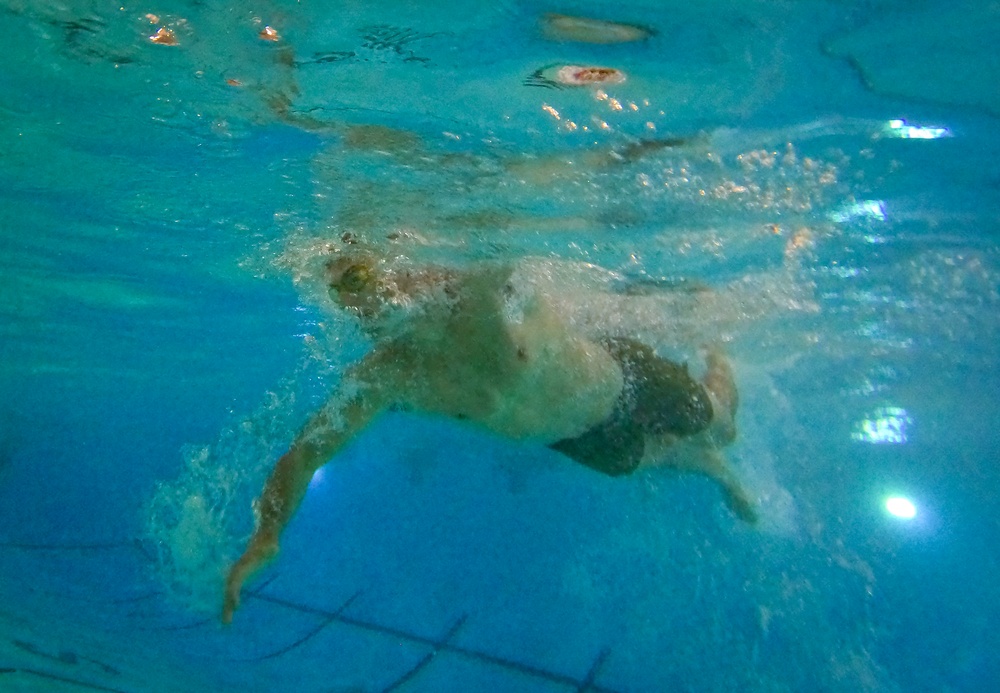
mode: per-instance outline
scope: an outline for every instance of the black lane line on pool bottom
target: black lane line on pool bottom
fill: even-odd
[[[122,549],[126,548],[131,549],[135,549],[134,542],[83,543],[77,544],[55,544],[0,541],[0,548],[10,549],[24,551],[98,551]]]
[[[268,654],[246,661],[261,661],[278,657],[304,644],[337,619],[364,591],[358,591],[344,602],[336,611],[329,615],[324,615],[320,624],[303,636],[288,645]],[[261,596],[255,593],[251,596]]]
[[[575,678],[469,648],[453,645],[448,642],[465,623],[467,616],[463,615],[449,630],[443,638],[436,640],[395,628],[344,615],[343,613],[362,592],[357,592],[336,610],[332,612],[266,595],[260,593],[278,576],[274,575],[245,595],[293,610],[322,617],[323,621],[314,629],[294,642],[272,653],[250,660],[235,661],[259,661],[279,657],[302,645],[332,623],[336,622],[429,646],[433,649],[411,669],[385,689],[385,693],[395,690],[404,685],[432,662],[439,651],[445,651],[559,684],[573,686],[580,693],[617,693],[612,689],[596,686],[593,682],[610,651],[607,647],[601,650],[582,682]],[[4,548],[25,551],[93,551],[129,548],[141,550],[134,540],[129,542],[115,542],[84,544],[47,544],[0,541],[0,549]],[[0,675],[17,672],[59,680],[97,690],[112,691],[118,690],[85,683],[35,670],[0,668]],[[192,623],[165,628],[161,626],[155,630],[182,630],[206,625],[215,619],[210,618]]]
[[[610,648],[604,648],[599,653],[592,664],[584,680],[578,688],[576,693],[587,693],[595,690],[593,683],[597,676],[600,669],[610,653]]]
[[[52,681],[56,681],[73,685],[89,690],[96,691],[103,691],[109,693],[129,693],[121,689],[108,687],[97,684],[88,683],[88,682],[35,669],[0,667],[0,676],[19,673]]]
[[[529,676],[590,693],[616,693],[615,690],[596,685],[586,678],[583,680],[477,650],[430,638],[401,629],[380,624],[268,595],[257,593],[250,596],[256,599],[287,608],[302,613],[317,615],[342,624],[435,648],[439,651],[451,653],[483,663],[491,664]],[[590,668],[589,677],[596,677],[597,671],[610,651],[604,649]]]
[[[10,643],[19,649],[36,657],[58,663],[62,665],[70,665],[74,666],[85,663],[97,666],[106,674],[121,675],[116,668],[96,659],[81,655],[69,650],[59,650],[57,654],[51,654],[33,643],[18,639],[11,639]]]
[[[394,682],[384,689],[382,693],[391,693],[404,685],[432,662],[434,658],[442,647],[448,643],[458,632],[468,618],[467,614],[464,614],[454,623],[438,641],[434,646],[432,650],[425,655],[415,666],[405,673]]]
[[[162,625],[150,625],[130,626],[133,630],[150,632],[154,631],[161,632],[168,632],[190,630],[206,626],[218,622],[218,616],[209,616],[196,621],[166,626]],[[262,582],[251,590],[245,594],[252,597],[254,593],[265,588],[275,580],[281,574],[275,574]],[[157,592],[151,596],[164,596],[163,592]],[[141,616],[132,611],[129,616]]]

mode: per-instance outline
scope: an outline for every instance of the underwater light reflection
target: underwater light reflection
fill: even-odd
[[[309,490],[314,490],[323,486],[324,485],[325,471],[325,467],[319,467],[314,473],[310,480],[308,487]]]
[[[860,219],[870,220],[883,222],[886,221],[887,214],[885,202],[880,200],[864,200],[859,202],[848,205],[830,214],[830,220],[837,222],[842,223]]]
[[[889,136],[906,139],[936,139],[953,136],[948,127],[939,127],[912,125],[908,124],[904,119],[895,119],[889,121],[884,130]]]
[[[913,422],[906,410],[900,407],[889,406],[878,408],[865,418],[855,424],[851,437],[855,440],[872,444],[902,444],[908,441],[908,428]]]
[[[907,498],[900,496],[893,496],[886,499],[885,503],[885,507],[888,513],[897,518],[906,520],[913,519],[917,513],[916,507],[912,501]]]

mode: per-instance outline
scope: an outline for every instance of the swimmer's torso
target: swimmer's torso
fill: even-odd
[[[619,365],[605,349],[575,333],[536,290],[512,287],[506,274],[484,275],[462,285],[455,303],[446,311],[428,310],[406,341],[412,366],[400,394],[404,404],[423,410],[475,421],[500,434],[520,439],[531,439],[545,444],[576,436],[608,418],[623,388],[623,376]]]

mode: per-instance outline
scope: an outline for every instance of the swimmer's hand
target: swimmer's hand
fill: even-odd
[[[273,559],[277,554],[279,549],[277,539],[272,536],[264,536],[256,533],[251,539],[247,549],[231,568],[226,580],[221,618],[224,624],[231,623],[234,611],[239,607],[241,590],[244,582]]]

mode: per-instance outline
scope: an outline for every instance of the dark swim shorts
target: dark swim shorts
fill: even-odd
[[[671,434],[681,437],[693,435],[707,428],[713,417],[712,404],[705,387],[689,375],[686,365],[680,365],[659,357],[647,346],[631,339],[616,338],[607,340],[602,344],[622,367],[625,384],[614,410],[607,419],[578,437],[561,440],[548,446],[583,464],[607,475],[616,476],[632,473],[638,466],[644,453],[646,434]]]

